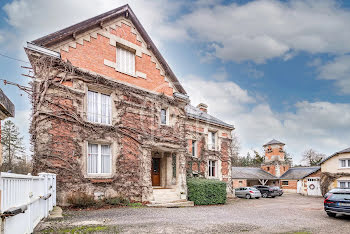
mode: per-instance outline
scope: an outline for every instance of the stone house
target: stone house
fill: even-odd
[[[321,181],[322,193],[324,194],[333,188],[340,187],[350,187],[350,148],[346,148],[346,149],[336,152],[323,160],[320,164],[321,166]]]
[[[169,66],[129,6],[126,5],[30,42],[25,50],[34,70],[33,85],[34,93],[32,98],[33,112],[31,132],[34,149],[33,163],[35,172],[45,171],[57,174],[58,200],[63,205],[66,201],[67,197],[79,191],[99,197],[125,196],[133,200],[145,202],[166,202],[187,198],[186,176],[201,176],[206,178],[219,179],[227,182],[227,190],[231,192],[231,131],[235,128],[208,114],[206,105],[192,106],[186,92]]]
[[[320,167],[294,167],[290,168],[290,163],[286,160],[284,148],[285,144],[274,139],[263,145],[264,151],[265,151],[264,160],[260,167],[253,168],[245,167],[232,167],[232,187],[234,188],[246,186],[260,185],[278,186],[286,192],[299,193],[304,195],[321,196],[320,181]]]

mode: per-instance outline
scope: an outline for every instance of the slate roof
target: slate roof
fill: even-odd
[[[314,166],[316,167],[297,167],[291,168],[280,177],[280,179],[295,180],[302,179],[319,170],[320,170],[320,167],[318,166]]]
[[[234,126],[226,123],[217,118],[214,117],[205,112],[204,112],[197,108],[191,105],[187,105],[185,108],[185,110],[188,116],[193,118],[205,121],[211,123],[219,125],[232,129],[234,129]]]
[[[260,168],[244,167],[232,167],[232,178],[235,179],[257,179],[255,180],[262,179],[269,179],[267,180],[274,179],[278,179],[278,177],[276,177]]]
[[[286,145],[284,143],[274,139],[272,140],[262,146],[266,146],[276,144],[281,144]]]
[[[40,46],[49,47],[70,38],[73,38],[73,36],[78,35],[94,28],[97,26],[101,27],[108,22],[117,18],[121,16],[124,16],[132,21],[138,31],[147,44],[147,46],[154,54],[161,64],[169,78],[180,93],[186,94],[185,90],[181,85],[177,78],[155,45],[141,24],[132,10],[128,4],[117,8],[94,17],[73,25],[58,31],[37,39],[31,42]]]
[[[331,155],[320,162],[320,164],[321,164],[331,158],[339,154],[344,153],[350,153],[350,147],[348,148],[347,148],[343,150],[337,152]]]

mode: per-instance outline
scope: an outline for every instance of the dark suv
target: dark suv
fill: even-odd
[[[253,186],[253,187],[259,190],[263,198],[270,197],[274,198],[275,197],[278,195],[276,190],[271,187],[267,186],[260,185],[257,185]]]
[[[324,206],[324,210],[326,211],[327,215],[331,217],[335,217],[337,214],[350,215],[350,188],[344,188],[342,189],[333,189],[330,191],[325,195]]]

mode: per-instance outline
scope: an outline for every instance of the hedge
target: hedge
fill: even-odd
[[[193,201],[195,205],[204,205],[221,204],[225,204],[226,200],[227,193],[226,190],[226,183],[218,180],[213,180],[198,178],[188,178],[187,180],[188,196],[188,200]]]

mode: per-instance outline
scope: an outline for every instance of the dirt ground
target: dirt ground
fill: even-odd
[[[54,221],[45,221],[40,224],[36,233],[53,233],[77,231],[100,233],[212,233],[237,233],[241,232],[248,233],[350,233],[350,216],[339,216],[336,218],[331,218],[327,216],[323,209],[323,198],[315,197],[307,197],[296,194],[285,194],[281,197],[261,199],[238,199],[230,200],[227,205],[215,206],[201,206],[182,208],[117,208],[105,210],[83,211],[64,211],[64,220]]]

